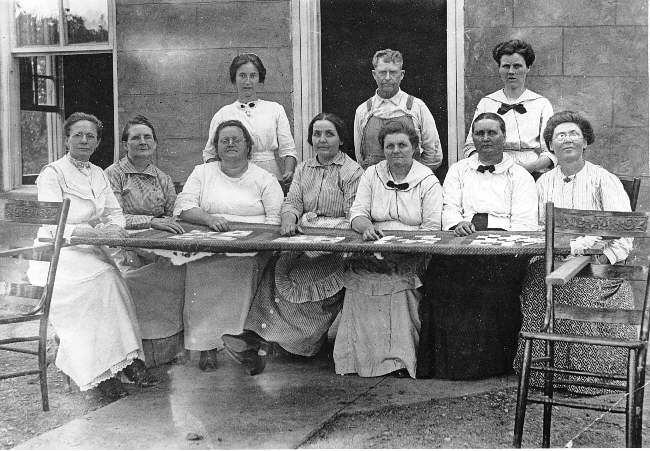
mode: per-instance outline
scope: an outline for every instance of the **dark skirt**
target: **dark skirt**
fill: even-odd
[[[424,296],[420,306],[421,331],[417,359],[417,377],[462,380],[479,379],[510,372],[517,343],[517,337],[521,324],[519,296],[529,257],[505,256],[436,256],[429,264],[423,282]]]

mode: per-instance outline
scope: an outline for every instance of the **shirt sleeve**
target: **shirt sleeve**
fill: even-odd
[[[601,177],[600,184],[601,198],[603,210],[608,211],[631,211],[629,198],[622,185],[619,179],[613,174],[607,172]],[[626,259],[633,247],[633,238],[620,238],[615,240],[609,240],[606,245],[603,251],[612,264]]]
[[[161,176],[159,180],[165,197],[165,208],[164,215],[167,217],[173,217],[173,210],[177,196],[176,190],[172,179],[169,175],[161,172],[160,174]]]
[[[278,143],[278,155],[281,157],[291,156],[297,159],[297,154],[294,140],[291,131],[290,126],[284,107],[278,104],[277,130],[276,131]]]
[[[355,200],[361,178],[363,174],[363,169],[355,164],[356,168],[351,177],[348,177],[345,181],[344,179],[342,184],[343,198],[344,196],[343,205],[343,210],[346,217],[349,217],[350,215],[351,208]]]
[[[514,172],[511,213],[510,231],[534,231],[538,230],[538,206],[536,185],[533,178],[524,169]],[[509,169],[512,170],[519,169],[519,166],[515,166]]]
[[[541,152],[540,156],[545,156],[552,160],[554,166],[557,166],[557,158],[553,152],[548,148],[544,139],[543,134],[547,123],[549,119],[553,114],[553,109],[551,103],[546,99],[544,99],[545,103],[542,109],[540,121],[539,140],[540,140]]]
[[[117,170],[113,167],[109,167],[104,172],[111,186],[113,193],[123,212],[127,229],[145,229],[150,227],[150,223],[153,216],[137,214],[130,214],[126,212],[127,208],[125,205],[125,200],[122,195],[122,187],[125,181],[121,176],[127,177],[129,176]]]
[[[350,224],[357,217],[362,216],[372,221],[371,212],[372,188],[371,188],[373,173],[376,169],[372,166],[366,170],[361,178],[360,178],[358,187],[354,201],[350,210]]]
[[[200,201],[202,180],[205,175],[205,164],[194,167],[193,171],[188,178],[183,188],[183,191],[177,196],[173,211],[173,217],[178,218],[182,212],[195,208],[200,208]]]
[[[442,230],[449,230],[463,220],[462,197],[462,185],[457,164],[451,166],[445,178],[443,189]]]
[[[353,135],[354,133],[354,146],[355,156],[357,163],[362,164],[361,146],[362,140],[362,133],[361,124],[363,117],[363,112],[362,108],[365,108],[365,101],[357,109],[355,113]]]
[[[262,188],[261,198],[265,213],[265,224],[280,225],[280,213],[284,195],[282,190],[276,178],[269,173]]]
[[[221,121],[221,108],[213,117],[210,123],[208,138],[205,147],[203,151],[203,161],[206,162],[211,158],[216,157],[216,151],[215,147],[213,143],[214,135],[216,131],[218,125]]]
[[[433,171],[441,165],[443,158],[442,148],[435,121],[432,114],[426,105],[422,102],[420,105],[421,135],[422,139],[421,147],[422,147],[421,163],[427,166]]]
[[[422,216],[423,220],[420,228],[424,230],[441,230],[442,222],[443,194],[443,189],[439,182],[430,177],[431,182],[422,182],[428,184],[423,195],[421,206],[422,210]]]
[[[282,204],[281,213],[290,213],[294,214],[297,220],[300,220],[304,210],[303,199],[302,184],[301,182],[304,170],[304,163],[301,163],[296,170],[287,195]]]
[[[486,103],[485,98],[482,98],[479,102],[476,108],[470,124],[466,140],[463,151],[465,158],[469,157],[473,153],[476,151],[475,146],[473,142],[472,131],[472,125],[475,118],[480,114],[484,112]]]
[[[37,200],[45,202],[63,202],[63,193],[55,170],[50,167],[45,167],[41,172],[36,180],[37,190]],[[77,226],[89,228],[91,227],[86,224],[66,224],[64,232],[64,238],[69,239],[72,235]],[[47,225],[40,228],[52,237],[54,237],[56,226]]]
[[[105,203],[103,212],[100,218],[101,223],[95,226],[99,228],[112,225],[124,228],[126,227],[126,221],[121,207],[117,199],[114,194],[110,183],[104,172],[100,170],[99,174],[104,178],[106,184],[105,187]]]

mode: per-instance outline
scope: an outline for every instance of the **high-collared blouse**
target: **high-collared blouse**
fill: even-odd
[[[212,215],[219,215],[230,221],[248,222],[272,224],[280,224],[280,211],[283,199],[283,192],[276,178],[270,173],[250,162],[246,171],[239,177],[230,177],[221,170],[221,162],[215,161],[196,166],[188,178],[181,193],[177,197],[173,212],[175,218],[182,212],[197,207]]]
[[[243,103],[237,101],[223,107],[214,115],[210,123],[208,140],[203,151],[203,161],[216,157],[216,151],[213,141],[216,130],[219,124],[224,121],[233,119],[241,121],[253,137],[253,144],[251,157],[253,161],[270,161],[275,159],[275,151],[281,157],[292,156],[297,159],[295,144],[291,132],[290,125],[283,106],[275,102],[263,100],[257,100],[253,102]]]
[[[443,230],[449,230],[462,221],[471,221],[475,213],[488,213],[488,228],[498,228],[513,231],[538,230],[537,197],[534,179],[525,169],[515,163],[508,154],[504,154],[501,162],[495,166],[494,172],[479,172],[478,167],[481,163],[476,153],[468,158],[461,160],[450,167],[444,182],[444,204],[442,218]]]
[[[355,197],[360,178],[364,170],[354,161],[343,152],[339,152],[331,163],[324,165],[319,163],[315,156],[298,165],[288,194],[282,205],[282,213],[293,213],[298,221],[304,213],[313,212],[319,216],[334,217],[347,217]]]
[[[354,139],[355,153],[357,161],[362,161],[361,150],[363,131],[370,117],[374,116],[384,119],[406,115],[412,118],[415,128],[420,140],[421,158],[421,163],[434,169],[441,165],[443,157],[442,147],[434,118],[427,106],[422,100],[415,97],[411,110],[407,109],[408,94],[400,89],[392,98],[385,99],[376,94],[372,98],[372,107],[370,113],[367,109],[366,102],[359,105],[355,112],[354,127]]]
[[[109,180],[116,198],[122,207],[126,221],[126,229],[140,229],[150,227],[151,220],[155,217],[172,216],[174,203],[176,199],[176,193],[171,177],[152,164],[148,165],[143,172],[138,171],[126,156],[116,163],[108,167],[105,172]]]
[[[519,164],[532,162],[540,156],[547,156],[557,165],[557,159],[553,153],[548,150],[542,135],[548,119],[553,115],[553,109],[549,100],[539,94],[527,89],[512,104],[523,104],[527,113],[521,114],[512,109],[501,116],[506,126],[506,141],[504,145],[504,150],[512,155]],[[502,104],[510,104],[502,88],[501,89],[482,98],[477,105],[472,121],[480,114],[488,112],[496,113]],[[466,157],[475,152],[475,148],[470,127],[464,148],[464,153]]]
[[[398,228],[437,230],[441,230],[441,217],[443,198],[442,188],[437,178],[430,169],[417,161],[413,161],[411,169],[406,177],[400,184],[408,183],[408,187],[404,189],[391,188],[387,185],[389,181],[395,183],[388,169],[388,164],[385,160],[367,168],[360,180],[355,200],[350,210],[350,223],[357,217],[364,216],[385,229]]]
[[[540,225],[545,223],[545,204],[550,201],[557,207],[564,208],[609,211],[631,211],[629,198],[624,189],[618,177],[599,166],[586,161],[584,167],[573,176],[567,178],[562,172],[559,166],[541,176],[537,182],[537,190],[539,206]],[[624,260],[632,249],[633,239],[629,238],[620,238],[620,239],[608,241],[605,248],[604,253],[611,263]]]

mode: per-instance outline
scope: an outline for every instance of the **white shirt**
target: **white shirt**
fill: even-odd
[[[586,161],[584,167],[572,177],[568,183],[563,180],[567,177],[561,172],[561,167],[557,167],[541,176],[537,182],[537,189],[539,205],[540,224],[545,225],[545,204],[550,201],[557,207],[564,208],[609,211],[631,211],[629,198],[618,177],[599,166]],[[621,238],[620,239],[608,241],[604,253],[612,263],[626,259],[633,246],[633,238]]]
[[[502,89],[481,99],[476,108],[472,122],[479,114],[489,112],[496,113],[502,103],[509,104],[521,104],[526,108],[526,113],[522,114],[516,112],[512,109],[501,116],[506,124],[506,141],[504,145],[504,151],[514,158],[517,164],[533,163],[541,156],[547,156],[557,165],[557,159],[553,153],[549,152],[542,136],[548,120],[553,114],[552,104],[544,97],[527,89],[513,102],[508,100]],[[464,149],[465,158],[476,150],[474,145],[470,126]]]
[[[276,150],[280,157],[291,156],[298,158],[288,119],[283,106],[275,102],[263,100],[256,100],[252,108],[245,104],[238,101],[223,107],[215,114],[210,123],[209,136],[203,152],[204,162],[216,156],[216,150],[213,144],[214,135],[219,124],[224,121],[233,119],[241,121],[251,134],[253,138],[252,161],[269,161],[274,160]]]
[[[421,163],[434,170],[442,164],[443,154],[440,140],[435,121],[429,109],[423,101],[415,97],[411,110],[407,110],[406,106],[409,95],[400,89],[391,99],[385,99],[376,94],[372,98],[372,107],[369,113],[365,102],[359,105],[355,112],[354,129],[354,141],[355,153],[357,161],[362,161],[361,148],[364,127],[372,115],[383,119],[404,116],[411,117],[420,140]]]
[[[477,153],[452,165],[449,169],[444,182],[444,202],[442,218],[443,230],[449,230],[462,221],[471,221],[475,213],[488,213],[488,228],[498,228],[510,231],[538,231],[537,196],[534,179],[525,169],[515,163],[511,157],[504,153],[502,161],[496,165],[493,173],[486,171],[482,173],[476,170],[481,163]]]

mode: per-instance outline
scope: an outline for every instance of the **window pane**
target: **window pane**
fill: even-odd
[[[16,0],[16,29],[18,46],[59,44],[58,24],[59,18],[59,11],[58,0]]]
[[[64,5],[66,17],[67,33],[67,43],[72,44],[80,43],[103,42],[108,42],[108,9],[107,0],[64,0]]]
[[[35,179],[42,167],[49,162],[49,158],[50,138],[52,135],[50,128],[56,123],[56,113],[41,112],[33,111],[21,111],[21,151],[23,184],[33,184]]]

